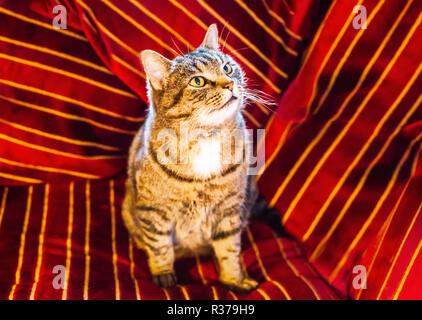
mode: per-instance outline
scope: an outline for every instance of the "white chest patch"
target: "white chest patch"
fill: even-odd
[[[198,152],[194,154],[192,160],[192,164],[193,170],[196,174],[204,177],[208,177],[214,174],[219,172],[221,169],[221,144],[219,139],[212,139],[212,140],[200,142],[198,147]]]

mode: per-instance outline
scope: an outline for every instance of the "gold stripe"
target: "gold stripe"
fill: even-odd
[[[264,298],[266,300],[271,300],[271,299],[265,291],[259,288],[257,289],[256,289]]]
[[[279,36],[265,24],[263,20],[258,17],[253,10],[252,10],[241,0],[235,0],[237,4],[245,10],[252,18],[259,25],[274,39],[289,53],[295,56],[299,55],[296,51],[288,46],[283,39]],[[287,30],[285,24],[284,25],[283,25],[287,33]]]
[[[137,300],[141,300],[139,287],[137,279],[135,278],[134,269],[135,263],[134,265],[133,252],[133,241],[131,237],[129,237],[129,250],[130,268],[130,273],[132,280],[133,280],[136,294],[136,298]]]
[[[238,300],[238,298],[235,293],[234,293],[231,291],[228,292],[232,295],[232,296],[234,300]]]
[[[313,267],[311,267],[307,259],[304,259],[304,262],[307,268],[315,277],[320,278],[320,277],[313,269]],[[301,250],[296,242],[294,242],[292,246],[295,251],[297,256],[303,255]],[[337,300],[338,298],[336,295],[335,297],[331,290],[328,290],[327,293],[333,300]]]
[[[317,31],[309,48],[302,64],[302,67],[306,63],[310,54],[313,50],[320,36],[322,30],[325,25],[327,18],[330,14],[337,0],[333,0],[332,3],[325,16]],[[264,168],[267,168],[271,163],[278,153],[281,148],[282,144],[278,143],[280,147],[275,150],[271,155],[269,159],[271,159],[271,162],[265,164]],[[275,114],[273,114],[266,126],[265,130],[267,131],[269,127],[270,127],[275,116]],[[257,181],[259,180],[264,170],[257,176]],[[287,131],[284,132],[287,134]],[[290,123],[289,126],[290,128]]]
[[[107,91],[134,99],[138,99],[139,98],[135,95],[126,91],[122,90],[116,88],[102,83],[80,75],[74,73],[50,66],[33,61],[27,60],[12,56],[0,53],[0,58],[6,59],[14,62],[48,71],[53,73],[60,74],[67,77],[78,80]]]
[[[185,300],[191,300],[188,293],[186,288],[182,285],[177,285],[181,290],[185,298]]]
[[[80,5],[89,13],[91,17],[102,31],[109,37],[118,44],[124,48],[135,56],[138,57],[138,52],[123,42],[106,28],[105,27],[105,26],[98,21],[95,15],[91,9],[81,0],[76,0],[76,2]]]
[[[198,3],[215,18],[225,25],[228,29],[257,54],[263,60],[277,72],[281,76],[287,80],[288,76],[284,71],[279,68],[265,55],[251,42],[232,26],[214,10],[202,0],[198,0]],[[286,49],[287,52],[295,56],[298,54],[296,53]]]
[[[133,0],[129,0],[130,2],[153,20],[156,22],[173,35],[180,41],[186,45],[190,50],[194,50],[194,46],[192,45],[177,32],[157,16],[140,4],[140,3]]]
[[[50,108],[37,105],[18,100],[4,96],[0,95],[0,99],[2,99],[18,105],[22,106],[39,111],[45,112],[57,116],[72,120],[84,122],[97,127],[111,131],[130,135],[134,135],[137,131],[129,131],[109,126],[95,121],[90,119],[73,115],[55,110]]]
[[[291,8],[289,4],[288,4],[286,0],[282,0],[282,1],[285,6],[287,10],[290,15],[294,15],[295,13]]]
[[[19,250],[18,263],[15,275],[15,282],[12,287],[11,291],[8,298],[10,300],[14,300],[15,291],[18,284],[20,284],[21,270],[23,261],[23,257],[25,245],[26,235],[30,213],[32,201],[33,190],[33,186],[29,186],[28,189],[27,203],[26,208],[23,227],[22,232],[20,238],[20,245]]]
[[[288,27],[284,19],[270,8],[266,2],[266,0],[263,0],[263,3],[268,13],[280,23],[283,27],[286,32],[287,33],[294,38],[300,41],[304,39],[299,35],[290,29]]]
[[[310,106],[311,107],[316,95],[318,86],[318,82],[322,72],[330,59],[332,54],[337,47],[338,44],[343,37],[345,33],[348,29],[352,20],[355,16],[355,13],[352,11],[346,21],[346,22],[341,29],[339,33],[334,40],[334,41],[327,53],[325,54],[324,59],[320,65],[315,77],[314,84],[312,89],[312,93],[307,103],[308,107],[306,114],[308,116]],[[370,16],[370,22],[382,5],[385,0],[381,0],[378,4],[374,9]],[[361,29],[357,34],[354,39],[359,38],[365,29]],[[363,0],[358,0],[360,1],[355,5],[358,6],[362,4]],[[348,48],[354,45],[352,41]],[[377,53],[381,53],[378,50]]]
[[[200,259],[198,255],[195,255],[196,266],[198,271],[198,273],[203,284],[203,285],[207,285],[207,282],[203,274],[202,268],[200,264]]]
[[[89,251],[90,251],[89,245],[90,239],[90,233],[91,213],[90,190],[90,180],[87,180],[86,183],[85,193],[86,197],[86,215],[85,238],[85,244],[84,248],[85,262],[85,271],[84,284],[83,299],[88,301],[89,273],[90,275],[90,255]]]
[[[317,92],[318,85],[318,81],[320,77],[323,70],[331,57],[332,54],[337,47],[340,41],[343,37],[346,31],[350,28],[351,22],[355,16],[355,14],[352,10],[351,12],[342,28],[334,40],[328,51],[325,55],[323,60],[315,76],[311,96],[307,102],[308,110],[312,104]],[[372,13],[371,12],[370,19],[374,16],[386,0],[381,0],[378,4]],[[363,0],[359,0],[356,6],[362,5]],[[355,38],[359,38],[361,33],[362,32],[358,32]],[[365,29],[361,29],[360,31],[364,32]]]
[[[167,50],[171,52],[176,56],[178,55],[176,51],[170,47],[160,39],[158,38],[152,33],[142,25],[128,15],[117,7],[111,3],[107,0],[103,0],[101,1],[105,4],[115,12],[129,22],[139,30],[145,34],[160,45]]]
[[[45,53],[78,63],[102,72],[108,74],[112,75],[113,73],[105,67],[96,64],[71,55],[67,54],[40,46],[32,44],[1,36],[0,35],[0,40],[6,42],[10,43],[27,48]]]
[[[325,26],[327,20],[331,15],[331,13],[336,4],[336,0],[333,0],[326,14],[317,31],[313,37],[313,39],[309,47],[309,48],[305,54],[302,65],[303,66],[307,63],[308,59],[313,51],[316,45],[319,41],[320,36],[322,31]]]
[[[166,288],[162,288],[165,294],[167,300],[171,300],[171,298]]]
[[[20,181],[32,184],[42,183],[42,181],[37,179],[27,178],[28,177],[19,176],[2,172],[0,172],[0,177],[2,177],[8,179]]]
[[[286,255],[284,251],[284,248],[281,241],[280,240],[272,230],[272,232],[273,236],[279,248],[281,254],[284,260],[295,275],[297,277],[301,279],[309,288],[313,293],[317,300],[321,300],[321,298],[318,293],[317,291],[310,282],[310,281],[300,274],[293,264],[290,261]]]
[[[414,104],[396,128],[394,132],[389,137],[375,158],[371,162],[362,176],[358,184],[342,209],[331,226],[330,229],[315,249],[310,258],[311,261],[315,260],[321,253],[326,244],[358,194],[363,187],[367,179],[373,168],[384,154],[391,142],[400,131],[407,121],[417,109],[422,100],[422,95],[420,95],[418,100]],[[361,150],[352,163],[348,168],[316,216],[310,227],[302,239],[302,241],[306,241],[309,237],[322,217],[326,209],[329,205],[336,194],[339,190],[349,174],[354,168],[363,155],[364,152],[368,149],[369,145],[374,138],[379,133],[380,129],[376,128],[370,138]],[[387,116],[393,112],[397,104],[394,104],[388,111],[385,116]],[[379,124],[382,125],[387,119],[383,118]]]
[[[239,53],[231,46],[228,44],[226,44],[226,47],[241,61],[248,67],[253,71],[271,87],[276,93],[280,94],[281,92],[280,88],[279,88],[263,73],[255,67],[253,63],[250,62]],[[198,18],[189,11],[179,3],[175,0],[169,0],[173,5],[179,9],[200,26],[205,30],[207,30],[207,26]],[[220,38],[220,43],[223,43]]]
[[[387,111],[379,122],[369,138],[343,174],[317,214],[309,228],[302,238],[302,241],[306,241],[310,236],[321,219],[330,204],[349,176],[370,146],[370,145],[379,133],[391,114],[393,113],[408,91],[413,84],[422,68],[422,63],[416,72],[393,104],[389,107]],[[346,203],[340,212],[335,221],[331,226],[330,231],[323,237],[327,239],[331,236],[331,231],[336,228],[354,200],[362,188],[373,168],[384,154],[392,141],[395,138],[402,128],[417,109],[422,101],[422,95],[420,95],[413,105],[399,123],[396,128],[383,145],[377,155],[366,169],[354,191],[348,198]]]
[[[49,172],[58,173],[62,173],[76,176],[89,179],[96,179],[100,178],[100,176],[82,173],[69,170],[67,170],[59,168],[48,167],[36,165],[32,165],[18,162],[3,158],[0,158],[0,162],[3,163],[15,166],[19,166],[19,167],[35,169]]]
[[[143,118],[138,118],[129,116],[125,116],[93,105],[74,99],[37,88],[21,84],[3,79],[0,79],[0,83],[1,83],[21,89],[36,93],[50,97],[70,103],[74,104],[87,109],[116,118],[123,119],[129,121],[135,122],[139,122],[143,120]]]
[[[260,103],[256,102],[253,103],[258,106],[261,110],[263,112],[267,115],[271,114],[270,113],[270,111]]]
[[[208,284],[203,274],[202,267],[200,263],[200,257],[197,255],[195,255],[196,266],[198,271],[198,273],[203,284],[203,285],[207,285]],[[210,286],[212,290],[214,300],[219,300],[218,294],[215,287],[214,286]]]
[[[1,226],[5,210],[6,202],[9,188],[8,187],[4,187],[2,199],[0,209],[0,229],[1,227]]]
[[[112,59],[114,60],[125,67],[126,68],[133,72],[137,75],[145,79],[146,79],[146,77],[144,73],[130,65],[129,64],[118,57],[116,55],[112,54]]]
[[[37,260],[34,281],[31,292],[29,300],[34,300],[36,291],[37,285],[39,281],[42,262],[43,250],[45,231],[47,216],[48,212],[49,196],[49,192],[50,188],[49,184],[45,184],[45,190],[43,210],[42,220],[40,232],[39,236],[39,240]]]
[[[261,125],[248,111],[244,110],[241,112],[253,123],[259,128],[261,127]]]
[[[50,24],[41,22],[37,20],[29,18],[25,16],[8,10],[4,8],[0,7],[0,12],[8,15],[23,21],[30,23],[58,32],[82,41],[88,42],[88,40],[84,37],[78,34],[68,30],[55,28]]]
[[[316,114],[324,103],[327,97],[335,83],[340,72],[343,66],[349,57],[356,44],[361,37],[364,33],[366,29],[360,29],[357,35],[353,40],[345,53],[336,67],[336,68],[332,74],[328,85],[326,88],[324,93],[320,99],[316,108],[313,113]],[[398,25],[407,11],[413,0],[409,0],[406,5],[403,9],[393,25],[390,29],[391,34],[395,30]],[[379,10],[384,1],[380,1],[374,9],[371,14],[368,18],[367,23],[368,27],[375,15]]]
[[[83,18],[84,20],[91,30],[91,31],[97,35],[98,35],[98,31],[97,30],[88,18],[85,12],[83,14]]]
[[[406,242],[407,238],[411,231],[421,211],[422,207],[422,202],[421,202],[405,234],[396,253],[392,262],[382,285],[376,298],[376,300],[379,300],[384,290],[393,270],[399,256],[403,247],[405,242]]]
[[[410,174],[405,186],[398,199],[394,207],[390,212],[388,217],[386,221],[381,228],[380,231],[382,231],[382,235],[380,240],[379,240],[377,248],[371,260],[371,262],[367,270],[366,278],[368,279],[379,252],[384,241],[386,235],[389,229],[391,222],[395,215],[403,197],[406,192],[411,180],[412,180],[413,171],[413,169],[411,174]],[[363,289],[361,286],[355,300],[359,300],[363,291]],[[418,158],[416,156],[413,162],[413,168],[416,163]]]
[[[67,297],[69,285],[70,272],[71,262],[72,250],[71,252],[72,244],[73,219],[74,211],[74,182],[72,181],[69,186],[69,202],[68,225],[67,235],[66,248],[66,270],[65,287],[62,294],[62,300],[67,300]]]
[[[346,262],[351,252],[357,244],[370,225],[377,214],[396,181],[399,173],[404,163],[407,159],[413,146],[422,136],[422,133],[414,139],[407,149],[396,168],[390,181],[382,195],[371,213],[358,233],[349,246],[329,277],[330,282],[334,280],[340,270]]]
[[[420,22],[422,17],[422,13],[418,18],[417,21],[409,32],[391,60],[382,73],[375,84],[359,106],[353,116],[343,128],[341,132],[320,159],[294,199],[283,217],[284,224],[289,217],[292,211],[314,177],[341,140],[372,97],[387,75],[406,46]],[[389,39],[389,37],[386,37],[374,56],[363,72],[355,88],[349,94],[334,117],[330,119],[318,135],[311,143],[295,164],[292,170],[290,170],[287,178],[285,179],[270,203],[270,206],[274,206],[282,191],[298,168],[313,148],[323,136],[333,121],[334,122],[341,114],[341,113],[359,89],[365,79],[367,74]],[[388,36],[391,36],[390,31]]]
[[[122,155],[110,156],[84,156],[73,154],[66,152],[60,151],[46,147],[26,142],[0,133],[0,139],[1,139],[20,145],[37,150],[45,152],[68,157],[73,158],[85,160],[95,160],[114,159],[122,158],[126,157]]]
[[[256,181],[258,181],[261,177],[266,168],[270,165],[278,154],[281,148],[286,140],[287,135],[293,123],[289,123],[286,127],[281,137],[280,138],[275,150],[273,152],[268,160],[266,160],[265,164],[260,170],[256,178]]]
[[[24,126],[17,123],[7,121],[7,120],[0,119],[0,122],[21,130],[35,134],[45,137],[63,142],[69,143],[81,146],[96,147],[104,150],[111,151],[118,151],[122,149],[115,147],[108,146],[98,143],[87,141],[83,141],[69,138],[49,133],[36,129]]]
[[[420,241],[417,248],[414,253],[410,262],[406,269],[405,273],[395,294],[393,298],[393,300],[397,300],[403,288],[404,284],[406,281],[407,277],[410,272],[422,246],[422,240],[420,240]]]
[[[266,280],[274,284],[283,294],[286,298],[287,300],[291,300],[290,296],[284,287],[278,282],[272,279],[267,273],[263,263],[261,259],[259,250],[255,242],[249,227],[246,228],[246,229],[248,237],[252,245],[254,251],[257,258],[258,263],[263,274]]]
[[[213,292],[213,296],[214,300],[219,300],[219,297],[215,287],[213,286],[211,286],[212,292]]]
[[[118,275],[117,259],[116,236],[116,220],[115,205],[114,184],[114,180],[110,180],[110,202],[111,222],[111,226],[112,250],[113,258],[112,256],[113,262],[113,269],[115,284],[115,288],[116,300],[120,300],[120,287]]]

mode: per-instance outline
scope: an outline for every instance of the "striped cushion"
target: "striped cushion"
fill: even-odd
[[[1,188],[0,225],[0,256],[4,262],[1,272],[0,299],[115,299],[199,299],[230,299],[245,298],[268,299],[336,299],[337,295],[326,285],[307,262],[295,241],[275,236],[265,225],[254,224],[244,235],[243,263],[250,275],[262,282],[260,288],[247,295],[237,295],[222,288],[217,280],[217,272],[213,261],[205,258],[181,260],[176,265],[182,286],[163,291],[151,283],[144,253],[133,248],[120,217],[124,177],[117,180],[73,180],[106,177],[124,170],[127,148],[134,132],[142,123],[145,110],[145,79],[138,57],[139,50],[151,48],[169,57],[175,56],[177,48],[194,48],[200,42],[207,25],[217,20],[221,25],[236,12],[237,20],[226,24],[223,45],[242,64],[254,85],[277,97],[289,81],[287,73],[292,74],[302,46],[300,34],[309,34],[309,4],[307,0],[294,16],[285,2],[252,3],[253,10],[240,1],[232,6],[232,12],[210,7],[204,1],[199,4],[175,1],[161,2],[159,7],[153,2],[84,1],[32,1],[29,8],[25,2],[5,1],[0,9],[0,60],[0,97],[3,105],[0,132],[1,143],[7,147],[0,149],[0,183],[8,185],[31,184],[30,187],[9,186]],[[62,31],[51,28],[52,4],[65,4],[68,10],[68,30]],[[245,113],[249,127],[262,127],[270,114],[263,106],[249,106]],[[52,285],[55,265],[65,265],[69,282],[65,290],[55,290]],[[270,17],[273,25],[264,28],[250,39],[244,22],[248,21],[258,27]],[[276,40],[261,42],[268,36]]]
[[[60,181],[64,179],[87,178],[97,178],[113,174],[125,167],[126,151],[134,133],[142,122],[145,108],[145,103],[115,76],[98,57],[87,39],[82,33],[71,28],[59,31],[52,27],[50,18],[46,18],[30,9],[27,2],[7,1],[0,9],[0,98],[2,105],[2,115],[0,123],[0,140],[3,147],[0,151],[0,183],[7,184],[35,183],[43,181]],[[69,23],[73,22],[70,14]]]
[[[207,25],[217,22],[222,33],[221,44],[244,68],[252,86],[267,92],[281,102],[273,115],[261,105],[249,105],[244,113],[250,128],[266,128],[265,146],[266,166],[258,177],[260,190],[270,203],[280,211],[285,228],[297,238],[311,264],[344,297],[364,299],[387,298],[421,298],[421,291],[416,287],[421,274],[421,161],[419,157],[422,122],[421,97],[421,2],[416,0],[357,0],[331,1],[289,0],[182,1],[53,0],[5,1],[0,6],[0,163],[0,185],[50,183],[51,190],[57,190],[56,206],[62,208],[72,184],[75,190],[91,183],[81,179],[107,178],[125,170],[127,149],[134,133],[143,121],[146,109],[145,80],[137,54],[144,49],[153,49],[170,58],[199,44]],[[13,248],[24,248],[15,260],[10,259],[2,297],[19,297],[20,279],[29,279],[21,297],[28,298],[34,289],[42,297],[59,293],[51,291],[51,265],[43,264],[43,248],[50,249],[41,237],[22,247],[22,234],[33,222],[25,220],[29,190],[46,190],[46,184],[32,187],[11,187],[5,191],[2,204],[17,213],[0,232],[7,239],[17,241]],[[307,267],[296,273],[275,259],[279,242],[268,236],[268,229],[252,224],[251,236],[263,235],[255,242],[267,259],[253,259],[254,246],[250,244],[243,257],[248,268],[260,267],[257,277],[266,280],[262,291],[254,291],[248,298],[319,297],[306,285],[297,285],[289,280],[292,275],[304,282],[313,282],[302,276]],[[99,261],[111,263],[113,273],[106,276],[97,275],[89,298],[101,297],[112,282],[119,289],[125,282],[113,276],[129,265],[136,280],[143,277],[148,285],[145,256],[128,265],[117,250],[128,245],[124,231],[119,231],[119,192],[116,188],[114,220],[101,221],[116,226],[116,244],[105,244],[100,236],[91,244]],[[75,264],[82,273],[71,273],[71,287],[80,289],[74,297],[83,297],[85,279],[86,249],[82,225],[79,246],[72,238],[71,249],[82,256]],[[58,30],[51,26],[53,7],[64,3],[68,12],[68,30]],[[68,257],[68,225],[66,230],[52,231],[52,245],[62,244],[61,250],[52,249],[52,256]],[[355,30],[352,26],[354,5],[365,5],[368,15],[367,28]],[[353,267],[363,265],[368,273],[367,290],[353,288]],[[203,274],[206,284],[216,275],[211,263]],[[209,287],[208,296],[231,297],[229,293]],[[85,206],[74,208],[74,219],[83,219]],[[43,230],[43,216],[41,212],[31,226]],[[186,297],[186,290],[178,288],[170,298]],[[39,258],[39,266],[25,256],[27,250]],[[195,261],[191,261],[190,277],[196,272],[201,277]],[[100,205],[102,185],[92,206]],[[31,203],[42,209],[43,199],[39,197]],[[200,297],[205,292],[201,286],[191,295]],[[101,214],[104,205],[92,210],[92,215]],[[301,55],[311,37],[310,47],[302,60]],[[13,256],[6,246],[0,256]],[[131,297],[137,297],[133,280]],[[287,248],[295,244],[284,239]],[[141,298],[155,297],[141,292]],[[114,180],[102,180],[107,186]],[[121,289],[122,298],[129,291]]]
[[[419,214],[422,197],[421,176],[415,168],[420,165],[422,102],[422,57],[420,47],[422,39],[422,3],[418,1],[334,1],[315,36],[303,67],[282,98],[277,112],[267,127],[267,168],[259,178],[260,189],[271,205],[276,207],[282,214],[282,221],[287,230],[302,242],[310,261],[328,282],[337,288],[342,294],[369,299],[382,298],[422,298],[422,291],[415,286],[421,280],[420,247],[422,228]],[[355,16],[353,9],[357,3],[367,7],[367,29],[354,29],[351,24]],[[367,289],[357,290],[353,285],[355,265],[365,267],[368,275]]]
[[[144,251],[137,250],[129,239],[127,231],[119,214],[124,192],[124,177],[113,180],[93,180],[24,186],[0,187],[0,255],[2,263],[0,270],[0,299],[337,299],[337,296],[313,270],[294,241],[276,236],[266,225],[255,223],[244,233],[242,262],[248,273],[260,282],[259,288],[248,294],[235,294],[223,288],[218,281],[216,268],[213,260],[209,258],[185,259],[175,262],[180,286],[164,290],[152,283]],[[53,282],[58,274],[54,266],[64,266],[69,280],[65,289],[54,289]]]
[[[420,194],[422,187],[422,162],[419,162],[419,167],[415,169],[415,174],[408,179],[397,200],[393,209],[389,211],[388,215],[383,222],[379,233],[369,243],[361,263],[367,266],[368,277],[372,283],[367,285],[367,290],[354,290],[353,297],[357,299],[413,299],[421,297],[420,278],[420,272],[422,268],[422,261],[420,252],[422,245],[421,233],[422,227],[422,206]]]
[[[97,178],[110,176],[125,169],[127,150],[134,133],[144,120],[146,106],[145,79],[138,53],[144,49],[153,49],[170,58],[194,48],[200,44],[209,23],[218,22],[221,35],[221,46],[242,65],[253,88],[261,89],[274,96],[276,101],[294,73],[303,47],[302,37],[310,33],[309,15],[310,1],[303,1],[296,15],[289,14],[283,1],[270,1],[251,2],[250,7],[244,1],[212,7],[204,1],[117,1],[108,0],[34,1],[25,2],[6,0],[0,8],[0,100],[3,106],[0,124],[0,141],[5,147],[0,150],[0,184],[14,184],[61,181],[79,178]],[[271,112],[261,105],[249,105],[244,113],[250,127],[263,127]],[[68,30],[58,30],[52,27],[53,6],[58,4],[67,6]]]

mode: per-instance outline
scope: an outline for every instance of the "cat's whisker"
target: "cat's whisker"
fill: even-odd
[[[271,99],[273,99],[273,96],[263,91],[257,89],[253,89],[247,88],[245,90],[247,93],[254,94],[265,97]]]
[[[179,54],[183,56],[184,55],[185,55],[183,52],[178,46],[173,37],[171,37],[171,39],[174,45],[176,50]]]
[[[249,81],[245,81],[245,83],[248,87],[252,86],[261,87],[262,85],[262,83],[252,81],[248,80]]]
[[[228,22],[229,21],[226,21],[223,26],[223,28],[221,32],[222,35],[227,26]]]
[[[227,43],[228,37],[230,33],[230,30],[228,30],[228,31],[225,38],[223,45],[223,47],[221,51],[222,51],[224,50]],[[228,22],[226,22],[223,28],[223,31],[226,26]]]
[[[271,112],[275,112],[276,111],[269,107],[278,105],[273,100],[272,96],[260,90],[254,89],[245,89],[244,91],[244,95],[247,101],[249,101],[253,103],[258,103],[264,107]]]

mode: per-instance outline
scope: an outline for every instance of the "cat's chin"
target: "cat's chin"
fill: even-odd
[[[211,111],[201,116],[200,121],[202,125],[219,125],[230,119],[235,118],[240,109],[239,103],[240,101],[239,97],[234,99],[231,99],[226,103],[219,108]]]

